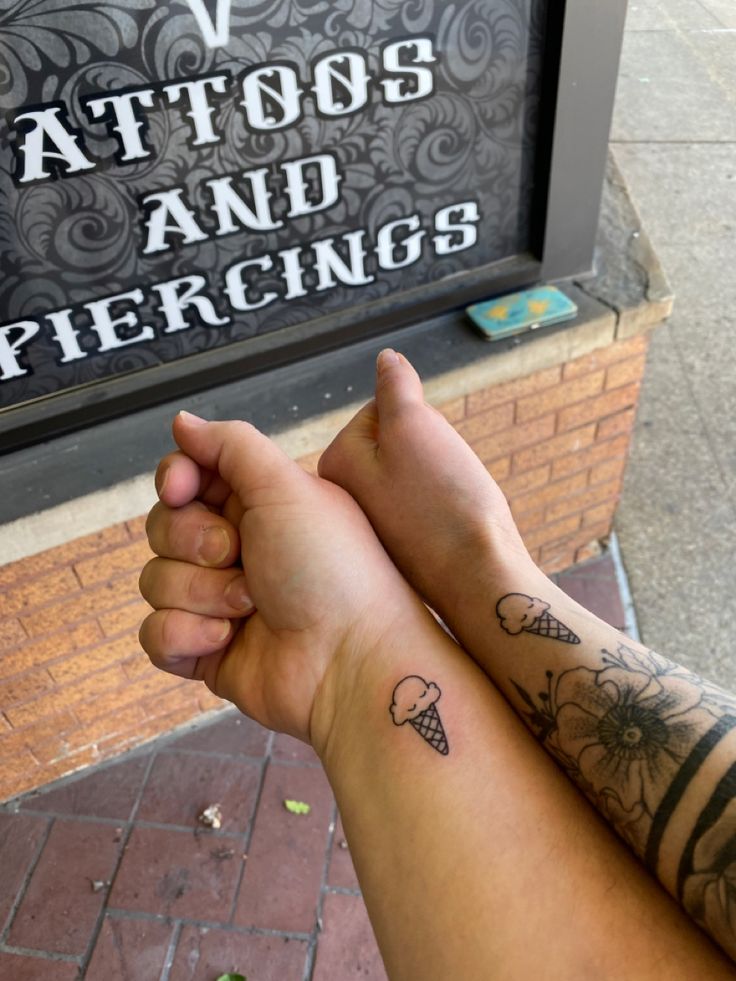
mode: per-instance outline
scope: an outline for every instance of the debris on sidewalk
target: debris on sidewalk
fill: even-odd
[[[295,815],[306,815],[310,813],[312,807],[307,803],[289,799],[285,799],[283,803],[286,810]]]
[[[199,814],[198,819],[199,823],[215,830],[220,829],[222,824],[222,813],[219,803],[214,803],[209,805]]]

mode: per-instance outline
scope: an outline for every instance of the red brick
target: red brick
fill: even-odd
[[[346,889],[359,889],[359,884],[345,836],[341,818],[338,815],[332,846],[329,864],[327,882],[329,886]]]
[[[481,460],[486,461],[494,460],[516,450],[536,444],[552,436],[555,428],[555,415],[549,415],[524,424],[518,424],[508,429],[477,441],[472,447]]]
[[[72,703],[75,713],[83,726],[104,715],[112,715],[128,705],[137,703],[149,696],[168,697],[172,691],[183,686],[190,688],[193,683],[160,671],[155,671],[149,676],[131,683],[119,665],[115,665],[108,671],[100,672],[79,683],[84,686],[84,694]],[[100,685],[98,690],[94,688],[95,680],[104,675],[106,683]]]
[[[554,366],[522,378],[492,386],[468,395],[467,400],[467,412],[468,416],[487,410],[493,406],[512,401],[541,391],[557,384],[561,377],[561,366]]]
[[[35,697],[50,690],[54,685],[53,679],[45,669],[40,668],[0,683],[0,702],[5,710]]]
[[[0,620],[0,652],[8,651],[27,640],[29,637],[18,619],[12,618]],[[5,657],[0,660],[0,670],[1,672]]]
[[[518,515],[514,514],[514,519],[520,533],[525,540],[525,544],[529,547],[526,538],[529,532],[538,528],[544,523],[545,511],[545,507],[541,507]]]
[[[151,613],[151,609],[142,598],[137,598],[127,605],[99,616],[98,621],[106,637],[111,637],[127,631],[137,631],[144,618]]]
[[[271,758],[276,761],[286,761],[294,763],[303,763],[317,766],[321,765],[318,756],[310,746],[300,740],[283,733],[277,733],[274,737],[271,752]]]
[[[85,952],[104,900],[104,892],[92,892],[90,881],[108,881],[112,876],[119,846],[113,840],[109,825],[58,819],[53,826],[30,883],[14,919],[8,939],[10,945],[78,956]]]
[[[161,752],[156,756],[141,799],[137,816],[141,820],[164,824],[184,825],[196,829],[198,816],[211,802],[219,802],[222,812],[222,832],[245,834],[252,818],[261,772],[260,765],[251,761],[229,757],[222,758],[183,751]]]
[[[512,459],[513,472],[520,472],[554,460],[566,454],[576,452],[590,445],[595,437],[595,425],[589,425],[574,431],[560,435],[531,447],[514,453]]]
[[[325,897],[323,908],[323,929],[318,946],[313,981],[371,981],[389,981],[381,958],[362,897],[358,896],[328,893]]]
[[[596,443],[576,453],[569,454],[552,462],[552,477],[560,477],[590,468],[604,461],[620,458],[625,458],[628,448],[628,439],[625,435],[615,439]]]
[[[129,520],[125,523],[130,537],[135,540],[146,536],[146,521],[149,514],[145,514]]]
[[[122,663],[127,676],[132,682],[141,678],[149,678],[155,672],[159,670],[155,668],[146,654],[141,650],[137,640],[137,636],[129,634],[114,643],[125,644],[137,648],[136,653],[126,658]]]
[[[24,956],[0,951],[0,977],[15,981],[37,981],[42,978],[46,981],[51,981],[52,976],[49,972],[48,965],[53,964],[53,981],[78,981],[79,969],[77,962],[69,962],[41,960],[34,956]],[[43,974],[39,975],[39,970],[43,970]]]
[[[602,547],[598,539],[594,539],[577,549],[575,555],[575,564],[587,562],[601,555]]]
[[[304,976],[308,942],[299,939],[257,935],[186,924],[182,930],[168,981],[210,981],[228,973],[238,973],[253,981],[301,981]],[[129,975],[138,979],[142,975]]]
[[[226,700],[219,698],[210,691],[204,686],[200,686],[197,695],[197,702],[201,711],[206,712],[222,709],[230,705]]]
[[[16,899],[32,861],[36,857],[49,822],[44,818],[0,812],[0,867],[2,871],[0,878],[0,924],[5,924],[8,915]]]
[[[151,712],[147,721],[136,725],[126,732],[117,733],[108,745],[100,741],[98,747],[104,756],[114,755],[126,748],[131,748],[144,744],[149,740],[170,731],[180,725],[197,717],[199,711],[195,698],[189,706],[184,705],[172,711],[165,710],[154,716]]]
[[[559,541],[578,530],[580,523],[580,514],[566,517],[562,520],[553,523],[549,523],[523,536],[525,545],[529,549],[540,547],[546,544]]]
[[[601,369],[611,364],[646,352],[649,338],[645,335],[638,335],[630,339],[600,348],[565,365],[563,371],[563,376],[565,380],[579,377],[584,374]]]
[[[266,775],[234,919],[237,924],[299,932],[310,932],[315,926],[317,905],[326,853],[328,826],[332,815],[333,799],[323,771],[315,767],[300,767],[271,764]],[[295,815],[287,812],[283,804],[284,799],[295,799],[312,805],[309,815]]]
[[[8,761],[4,761],[0,774],[0,801],[13,797],[27,789],[37,786],[44,782],[38,763],[28,751],[22,750]]]
[[[196,835],[191,832],[135,826],[131,834],[110,895],[109,905],[116,909],[212,921],[227,921],[242,866],[241,842],[236,838],[225,838],[205,833]],[[224,854],[233,847],[233,855]]]
[[[0,659],[0,678],[8,677],[36,667],[55,658],[61,658],[78,649],[94,643],[102,634],[96,622],[91,621],[72,628],[65,629],[56,634],[28,644],[6,653]],[[27,640],[27,635],[23,631],[23,638]]]
[[[97,700],[99,693],[124,687],[127,681],[126,676],[119,665],[114,665],[109,668],[83,679],[72,685],[57,688],[51,692],[18,706],[12,707],[5,713],[13,726],[17,727],[29,725],[45,717],[68,708],[75,708],[90,698]]]
[[[13,729],[0,735],[0,758],[8,760],[18,753],[28,749],[35,754],[36,747],[53,738],[68,731],[78,728],[78,723],[71,711],[64,711],[41,721],[36,725],[22,729]]]
[[[556,521],[573,512],[582,512],[602,502],[617,498],[620,487],[620,481],[616,480],[607,483],[599,484],[594,487],[582,492],[574,494],[549,506],[546,515],[548,521]]]
[[[585,511],[583,515],[583,526],[587,527],[607,522],[610,526],[611,521],[612,522],[615,510],[616,500],[612,499],[602,504]]]
[[[27,798],[21,807],[35,811],[52,812],[74,816],[99,817],[127,821],[138,794],[148,761],[147,755],[140,755],[120,761],[111,766],[95,767],[78,779],[70,780]]]
[[[139,575],[142,568],[154,555],[146,540],[136,540],[131,544],[106,552],[102,555],[93,557],[82,561],[75,564],[74,569],[84,587],[108,580],[119,574],[134,569]]]
[[[612,439],[620,434],[630,434],[634,426],[636,409],[634,407],[602,420],[597,424],[596,441],[602,441]]]
[[[48,665],[48,669],[56,682],[60,684],[65,684],[91,674],[96,671],[129,657],[132,652],[141,651],[136,635],[128,635],[117,640],[103,644],[73,655]]]
[[[601,483],[619,480],[620,481],[623,476],[627,462],[625,458],[618,458],[604,461],[591,469],[589,482],[591,486]]]
[[[557,385],[538,394],[517,401],[516,410],[516,420],[522,423],[573,404],[595,395],[603,390],[604,372],[600,371],[584,375],[578,379]]]
[[[70,569],[66,568],[48,574],[37,577],[11,590],[6,591],[3,597],[3,612],[7,615],[14,615],[27,612],[35,607],[41,606],[61,597],[65,597],[79,592],[79,583]]]
[[[443,404],[437,408],[449,423],[454,424],[465,418],[466,412],[466,398],[463,396],[452,401]]]
[[[522,514],[526,511],[568,499],[569,496],[586,487],[588,482],[588,475],[585,471],[546,485],[527,494],[519,496],[511,501],[511,506],[514,513]]]
[[[132,978],[139,979],[151,979],[160,977],[168,949],[173,929],[173,924],[158,921],[121,918],[111,918],[107,916],[103,922],[88,969],[85,974],[85,981],[128,981]]]
[[[512,425],[514,417],[514,408],[512,402],[490,409],[482,413],[474,415],[456,424],[455,429],[468,443],[472,443],[490,434],[506,428]]]
[[[500,486],[507,498],[511,498],[542,486],[547,483],[550,475],[550,468],[549,463],[532,470],[528,470],[509,478],[504,479],[500,482]]]
[[[170,748],[196,750],[202,752],[214,752],[235,756],[263,757],[266,753],[270,732],[262,726],[236,711],[230,709],[220,713],[220,718],[207,724],[200,724],[182,735],[169,744]]]
[[[57,631],[61,626],[73,624],[81,620],[97,616],[101,613],[115,607],[119,607],[128,600],[138,599],[143,606],[137,586],[139,570],[114,581],[95,588],[83,590],[72,600],[68,599],[48,605],[30,617],[22,617],[21,621],[31,637],[51,631]]]
[[[575,428],[591,421],[613,415],[637,403],[639,391],[639,383],[622,387],[561,410],[559,414],[558,428],[560,432]]]
[[[44,765],[55,764],[73,757],[80,752],[91,749],[95,756],[99,755],[99,743],[116,738],[122,732],[126,732],[132,727],[141,723],[146,717],[139,705],[132,705],[89,724],[81,725],[76,720],[74,725],[43,738],[34,740],[32,746],[33,755]]]
[[[606,390],[614,389],[632,382],[640,382],[643,376],[646,364],[646,354],[644,354],[612,365],[607,369],[605,386]]]
[[[123,524],[118,524],[89,535],[73,540],[51,549],[40,552],[0,567],[0,589],[24,580],[40,575],[60,566],[67,566],[87,555],[99,552],[107,548],[128,540],[128,532]]]
[[[509,475],[511,468],[511,459],[509,455],[500,459],[492,461],[486,464],[486,468],[496,482],[502,481]]]
[[[539,564],[542,569],[547,575],[551,575],[567,569],[573,565],[575,560],[575,547],[564,543],[562,544],[554,544],[542,547],[539,560]]]

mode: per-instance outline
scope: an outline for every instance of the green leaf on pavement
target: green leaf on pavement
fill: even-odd
[[[247,978],[241,974],[237,973],[228,973],[220,976],[216,981],[247,981]]]
[[[308,803],[288,799],[284,799],[284,807],[291,813],[299,815],[305,815],[310,813],[311,807]]]

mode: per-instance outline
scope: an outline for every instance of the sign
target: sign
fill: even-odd
[[[369,303],[413,288],[450,281],[461,272],[521,253],[528,247],[534,135],[543,18],[540,0],[340,0],[170,0],[110,0],[92,5],[85,0],[16,0],[5,9],[0,26],[0,56],[7,70],[0,86],[0,404],[5,407],[231,344],[350,307],[358,318]]]

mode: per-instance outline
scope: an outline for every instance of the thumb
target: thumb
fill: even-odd
[[[377,359],[376,386],[376,402],[379,419],[382,421],[396,415],[409,406],[423,403],[423,388],[418,374],[409,361],[402,355],[389,348],[380,352]]]
[[[264,492],[280,494],[291,489],[295,479],[299,479],[305,473],[269,439],[250,424],[240,421],[208,422],[185,412],[180,412],[174,420],[173,435],[180,449],[200,466],[218,473],[237,494],[244,508],[252,507],[257,500],[262,500]]]

